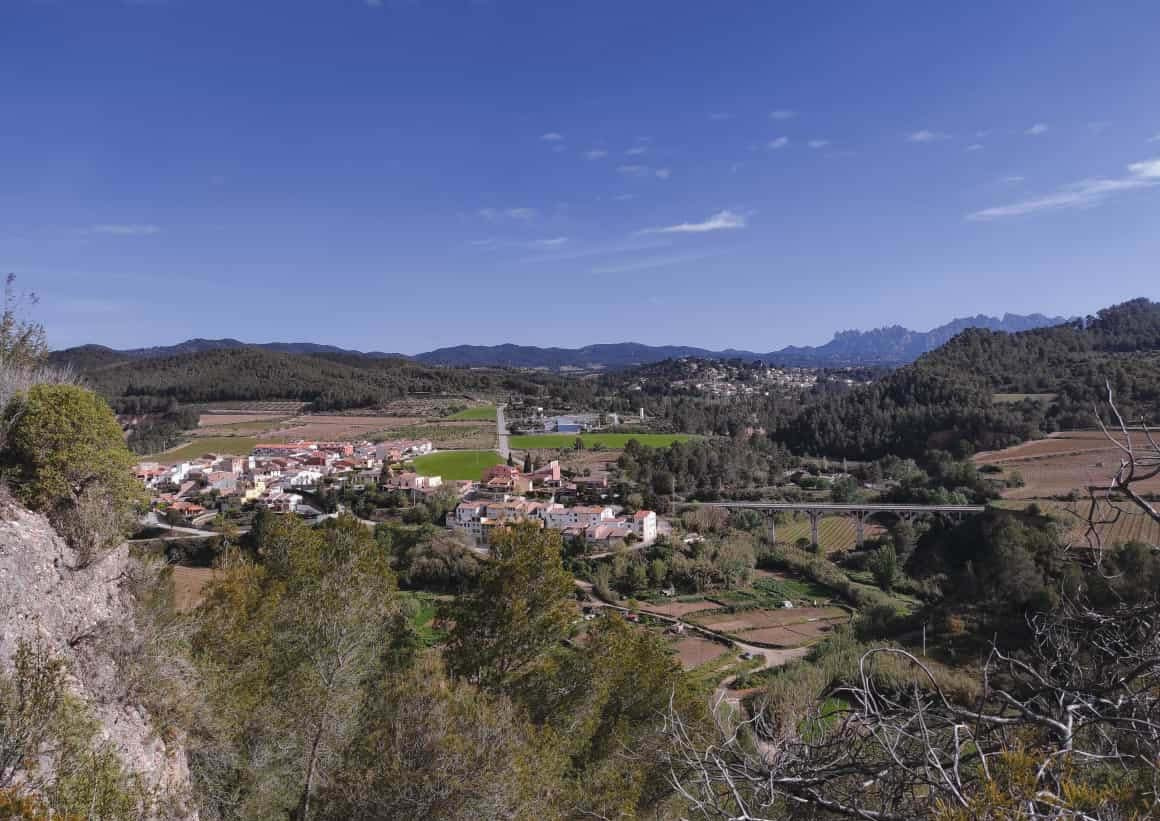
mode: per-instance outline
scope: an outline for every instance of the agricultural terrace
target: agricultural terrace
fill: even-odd
[[[1151,545],[1160,545],[1160,524],[1127,504],[1121,505],[1122,511],[1116,519],[1099,525],[1098,530],[1105,546],[1113,546],[1130,542],[1139,542]],[[1059,521],[1064,530],[1064,538],[1070,545],[1087,546],[1086,518],[1088,511],[1085,503],[1040,499],[1030,500],[1002,500],[997,506],[1014,510],[1022,510],[1034,503],[1044,513],[1053,517]]]
[[[494,421],[496,418],[496,407],[489,405],[485,406],[472,407],[464,409],[447,417],[450,421],[478,421],[489,420]]]
[[[1098,431],[1063,431],[1039,440],[1024,443],[999,451],[981,452],[974,457],[975,466],[988,472],[998,471],[995,478],[1012,479],[1017,472],[1022,484],[1004,490],[1003,497],[1027,500],[1066,495],[1072,492],[1083,492],[1089,485],[1106,486],[1119,465],[1120,451]],[[1140,492],[1160,492],[1160,476],[1139,484]]]
[[[857,527],[854,519],[847,516],[833,516],[820,519],[818,525],[819,546],[826,552],[841,552],[853,550],[857,547]],[[778,543],[793,545],[804,539],[808,542],[812,540],[811,524],[807,515],[794,513],[786,522],[776,524],[776,539]],[[879,521],[866,521],[864,531],[866,539],[876,539],[885,534],[886,530]]]
[[[698,437],[687,434],[634,434],[612,433],[585,433],[581,434],[552,434],[511,436],[510,447],[520,450],[551,449],[571,449],[578,437],[586,449],[596,445],[610,449],[623,450],[629,440],[635,440],[641,445],[656,448],[664,448],[676,442],[686,442]]]
[[[494,451],[443,451],[416,457],[413,461],[414,470],[419,474],[426,476],[440,476],[446,480],[479,480],[484,470],[501,462],[500,456]]]
[[[728,635],[744,642],[783,648],[793,648],[809,645],[822,638],[837,626],[849,621],[849,614],[840,608],[832,607],[796,607],[791,609],[767,610],[763,609],[693,615],[688,620],[712,630]]]

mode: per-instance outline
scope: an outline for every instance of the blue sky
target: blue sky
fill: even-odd
[[[1135,296],[1160,297],[1160,3],[841,3],[438,0],[0,0],[0,267],[42,295],[39,313],[57,347],[93,341],[120,347],[168,343],[193,336],[312,341],[408,353],[456,343],[572,345],[625,340],[764,350],[826,341],[835,330],[897,323],[920,329],[977,312],[1081,314]]]

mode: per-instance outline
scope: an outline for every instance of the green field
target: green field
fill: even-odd
[[[242,456],[249,455],[260,440],[254,437],[234,436],[225,437],[199,437],[189,443],[174,449],[146,458],[163,463],[170,464],[198,457],[208,453]]]
[[[486,420],[496,420],[496,408],[493,406],[480,406],[467,408],[447,417],[450,420],[458,421],[467,420],[473,421]]]
[[[421,475],[430,476],[439,476],[446,480],[480,480],[484,470],[501,462],[499,455],[494,451],[445,451],[417,457],[413,460],[415,471]]]
[[[642,445],[657,448],[667,447],[675,442],[685,442],[697,437],[686,434],[627,434],[605,433],[587,433],[576,435],[572,434],[519,435],[510,437],[510,447],[521,450],[544,449],[568,449],[572,448],[578,435],[586,448],[590,448],[594,445],[599,444],[609,449],[622,450],[629,440],[636,440]]]

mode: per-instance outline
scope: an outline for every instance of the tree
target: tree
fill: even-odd
[[[897,555],[893,544],[886,544],[875,552],[871,557],[869,564],[869,568],[877,584],[886,592],[890,592],[894,584],[898,570]]]
[[[195,658],[205,678],[208,701],[215,714],[213,740],[195,752],[195,774],[211,798],[219,794],[240,807],[244,817],[289,816],[298,821],[316,817],[318,791],[333,780],[342,753],[357,731],[368,679],[410,653],[414,637],[402,619],[388,557],[362,523],[345,516],[315,530],[291,517],[277,517],[267,524],[257,551],[264,564],[258,565],[235,550],[227,551],[216,579],[209,585],[194,637]]]
[[[905,519],[899,518],[889,529],[890,539],[895,548],[900,564],[905,564],[914,550],[917,543],[917,533],[912,523]]]
[[[366,704],[361,726],[332,782],[321,791],[322,818],[344,821],[372,821],[385,818],[475,819],[480,818],[559,818],[555,804],[563,758],[534,730],[507,697],[484,693],[465,681],[449,681],[436,653],[427,655],[408,671],[390,673],[375,683]]]
[[[0,363],[7,367],[29,367],[42,364],[48,352],[47,340],[43,326],[25,317],[25,309],[36,305],[39,300],[35,293],[25,293],[17,291],[15,274],[9,273],[5,278],[2,314],[0,312]]]
[[[524,456],[523,465],[523,474],[529,474],[533,472],[531,453],[530,451],[526,451]]]
[[[36,385],[10,402],[3,420],[8,433],[0,454],[0,467],[17,497],[31,509],[43,512],[71,534],[82,564],[89,563],[103,550],[113,546],[132,524],[132,515],[144,500],[144,491],[132,475],[133,455],[125,446],[122,431],[106,402],[90,391],[72,385]],[[87,533],[99,536],[94,540],[83,538]]]
[[[673,704],[694,722],[704,713],[704,693],[697,693],[680,671],[680,666],[661,635],[633,628],[619,615],[611,614],[592,623],[582,646],[553,648],[551,664],[519,696],[534,723],[551,728],[555,745],[567,757],[570,817],[628,818],[637,817],[673,817],[654,808],[670,795],[663,758],[667,747],[659,717]]]
[[[0,410],[7,408],[12,398],[37,384],[72,384],[78,379],[70,367],[58,367],[47,362],[48,347],[43,326],[26,316],[28,310],[39,302],[35,293],[20,292],[16,288],[14,274],[8,274],[4,283],[3,307],[0,313]],[[0,439],[6,432],[0,426]]]
[[[848,504],[857,500],[858,488],[858,483],[853,477],[845,476],[837,479],[832,483],[830,488],[831,502],[838,504]]]
[[[521,524],[494,531],[491,545],[494,559],[483,568],[475,591],[443,606],[443,615],[456,624],[446,644],[445,657],[453,674],[478,683],[487,690],[510,691],[534,673],[544,654],[566,637],[575,614],[572,576],[563,568],[561,538],[558,533],[538,528],[531,524]]]

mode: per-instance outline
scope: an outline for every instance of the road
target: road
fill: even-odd
[[[165,540],[177,539],[209,538],[222,535],[217,532],[194,528],[179,526],[173,526],[160,519],[155,512],[149,512],[141,519],[141,524],[146,527],[154,527],[167,530],[170,535],[157,537]],[[248,528],[237,532],[248,532]],[[144,539],[139,541],[151,541],[154,539]]]
[[[509,437],[504,412],[505,404],[497,404],[496,412],[498,451],[501,458],[505,463],[510,455]]]

